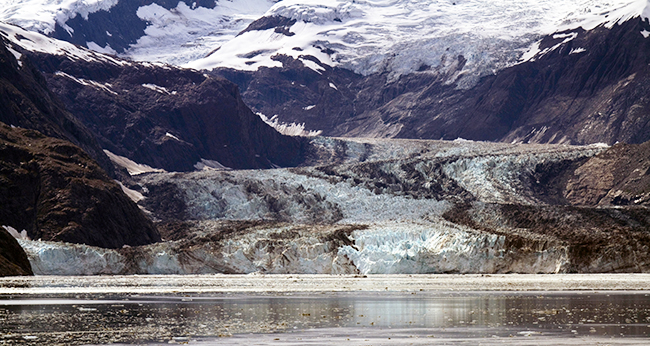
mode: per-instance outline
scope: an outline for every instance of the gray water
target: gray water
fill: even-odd
[[[442,292],[409,292],[231,293],[202,294],[168,293],[162,295],[112,294],[56,295],[40,294],[24,295],[0,294],[0,344],[67,345],[121,343],[133,344],[262,345],[500,345],[650,345],[650,297],[648,292],[487,292],[467,291],[462,293]]]

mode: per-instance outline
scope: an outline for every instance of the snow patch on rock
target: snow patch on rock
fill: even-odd
[[[298,123],[283,123],[278,120],[278,116],[275,115],[269,119],[267,116],[262,113],[258,112],[256,114],[268,125],[272,127],[277,131],[282,134],[290,136],[297,136],[310,137],[319,136],[323,131],[317,130],[306,131],[304,123],[296,124]],[[313,109],[316,105],[311,105],[303,108],[305,110],[309,110]]]
[[[104,152],[114,164],[115,164],[126,169],[130,175],[136,175],[144,173],[153,172],[165,172],[163,169],[153,168],[147,165],[137,163],[123,156],[117,155],[105,149]]]
[[[42,34],[23,29],[17,26],[0,22],[0,35],[18,47],[30,51],[56,55],[64,55],[72,60],[98,61],[115,65],[130,65],[130,62],[86,49],[77,46],[67,42],[50,38]]]

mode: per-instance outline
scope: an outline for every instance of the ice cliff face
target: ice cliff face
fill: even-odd
[[[478,232],[442,221],[435,225],[404,223],[375,224],[368,226],[297,226],[265,224],[246,229],[246,233],[222,235],[212,221],[196,223],[208,241],[201,237],[166,242],[142,247],[113,250],[74,244],[18,240],[28,255],[35,274],[64,275],[127,274],[187,274],[210,273],[307,273],[334,274],[415,273],[492,273],[500,272],[552,273],[565,271],[569,261],[565,247],[539,249],[539,244],[528,249],[508,248],[505,237]]]

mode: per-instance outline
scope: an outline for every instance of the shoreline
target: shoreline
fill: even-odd
[[[196,275],[140,275],[118,276],[55,276],[9,277],[0,278],[0,295],[24,295],[28,296],[44,294],[53,295],[78,294],[167,294],[274,293],[365,292],[470,292],[475,291],[498,292],[541,292],[594,291],[650,291],[650,274],[641,273],[637,274],[407,274],[381,275],[321,275],[299,274],[256,274],[240,275],[218,274]]]

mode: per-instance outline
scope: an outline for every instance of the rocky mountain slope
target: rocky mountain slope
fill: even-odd
[[[124,245],[141,245],[160,241],[160,234],[137,206],[123,192],[119,184],[109,178],[99,166],[79,148],[69,142],[45,136],[38,132],[24,129],[12,128],[4,124],[0,124],[0,173],[3,183],[0,189],[0,199],[3,205],[0,209],[0,224],[10,226],[18,230],[26,230],[29,238],[71,242],[110,248],[118,248]]]
[[[24,54],[45,75],[49,86],[75,118],[88,128],[101,147],[113,153],[152,167],[173,171],[187,171],[206,166],[218,168],[265,168],[296,165],[303,159],[305,143],[300,138],[283,136],[266,124],[246,106],[240,97],[236,85],[221,78],[210,77],[198,71],[173,67],[168,65],[131,62],[100,54],[4,24],[0,29],[18,54]]]
[[[109,174],[113,175],[113,165],[104,153],[94,137],[80,121],[69,113],[61,102],[50,90],[45,79],[29,59],[24,59],[20,53],[13,49],[2,33],[0,36],[0,121],[10,125],[37,130],[49,136],[67,140],[81,147],[99,163]]]
[[[0,276],[34,275],[31,266],[31,265],[26,254],[18,242],[8,231],[3,228],[0,228]]]
[[[460,84],[448,82],[452,75],[465,73],[467,58],[461,55],[448,57],[454,67],[445,73],[430,67],[394,79],[389,72],[365,76],[337,67],[332,68],[313,58],[303,57],[319,66],[317,71],[305,66],[300,60],[285,56],[274,56],[274,60],[283,67],[261,68],[254,72],[222,69],[214,71],[238,83],[245,101],[255,110],[268,115],[277,115],[278,121],[304,123],[307,130],[321,130],[325,135],[344,136],[446,139],[464,138],[468,139],[511,142],[588,144],[602,142],[612,144],[618,142],[641,143],[650,139],[647,92],[649,70],[646,52],[650,51],[649,41],[642,34],[650,29],[646,21],[636,18],[609,28],[601,26],[588,31],[577,29],[551,35],[541,40],[530,60],[483,77],[470,88],[460,88]]]
[[[43,72],[48,86],[63,102],[56,103],[92,135],[120,169],[137,203],[152,217],[163,238],[158,243],[110,249],[81,244],[23,239],[19,239],[36,274],[187,273],[481,273],[644,272],[650,270],[650,223],[648,71],[649,28],[647,0],[489,2],[473,0],[459,2],[395,1],[386,2],[237,0],[226,2],[147,1],[140,3],[108,0],[66,3],[56,15],[36,20],[16,5],[1,14],[29,27],[97,50],[134,58],[157,59],[211,71],[184,69],[160,63],[131,61],[95,52],[10,25],[0,24],[7,48],[6,56],[14,70]],[[10,146],[42,160],[41,166],[82,174],[46,148],[73,152],[73,162],[88,167],[73,147],[4,126]],[[279,127],[293,123],[292,128],[357,139],[284,137],[266,125],[262,119]],[[50,0],[31,0],[46,13],[52,9]],[[48,177],[38,169],[26,170],[26,177],[11,178]],[[7,172],[21,172],[7,160]],[[66,209],[76,216],[81,210],[74,205]],[[28,142],[47,143],[31,149]],[[236,168],[274,168],[263,170],[241,170]]]

